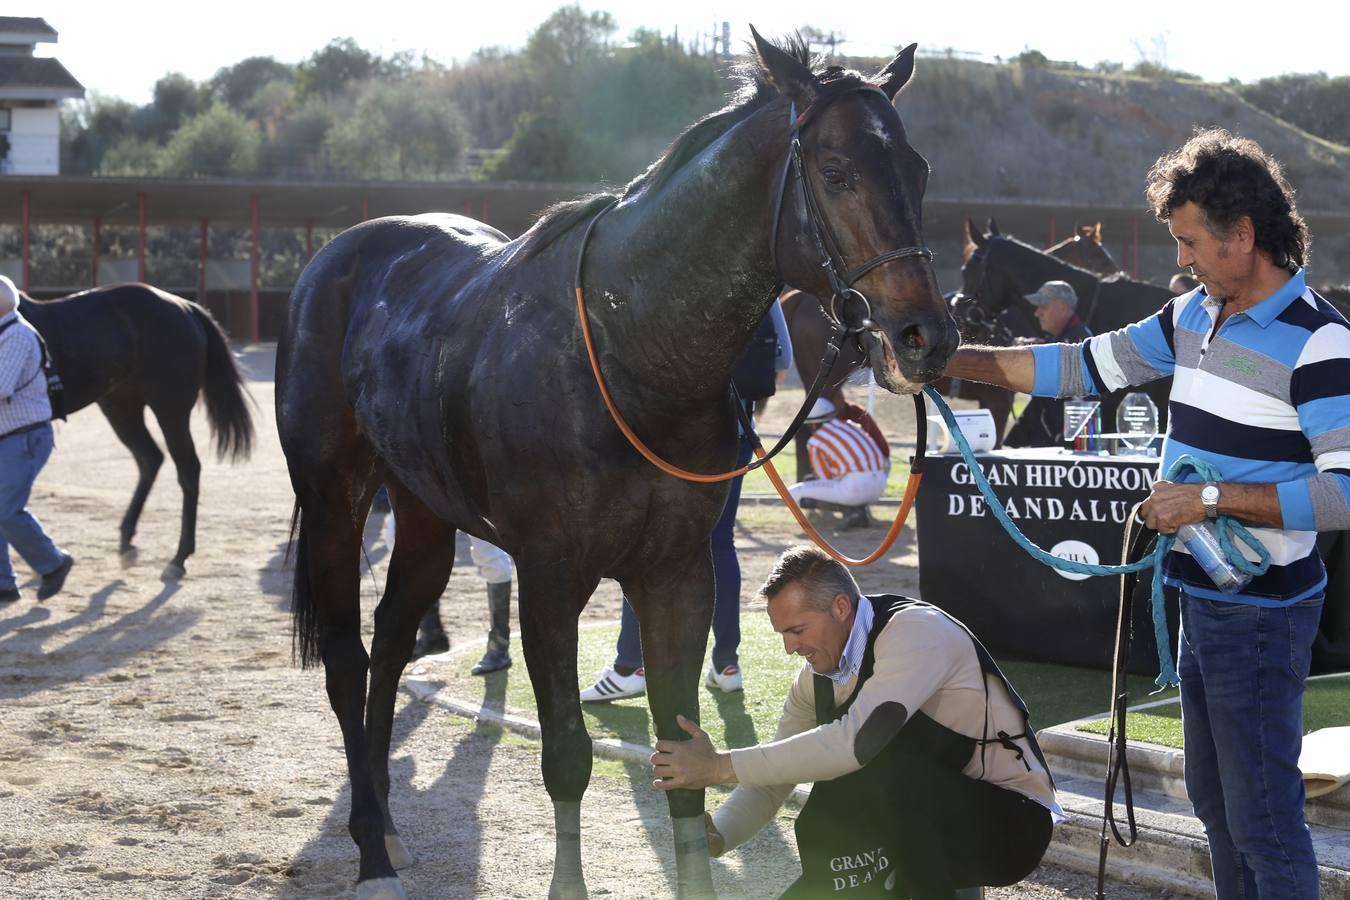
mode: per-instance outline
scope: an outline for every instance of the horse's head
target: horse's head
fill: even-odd
[[[940,293],[923,236],[922,201],[930,170],[926,161],[910,144],[892,100],[913,74],[915,45],[908,46],[870,81],[833,66],[818,76],[801,59],[754,35],[761,78],[790,101],[782,183],[774,210],[772,249],[783,281],[820,298],[827,316],[844,323],[856,336],[878,383],[892,391],[912,391],[941,373],[960,340]]]

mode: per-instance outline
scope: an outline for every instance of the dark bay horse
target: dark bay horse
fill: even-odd
[[[1064,280],[1073,286],[1079,298],[1078,314],[1095,336],[1120,328],[1156,313],[1173,295],[1165,288],[1118,274],[1106,277],[1072,265],[1009,236],[994,232],[987,235],[975,231],[970,235],[975,247],[962,269],[962,294],[966,301],[977,304],[986,316],[1004,321],[1018,336],[1036,336],[1041,334],[1026,296],[1048,280]],[[1148,393],[1158,407],[1160,427],[1165,428],[1171,379],[1165,378],[1139,389]],[[1125,391],[1102,396],[1102,422],[1108,431],[1115,431],[1115,411]]]
[[[676,713],[693,718],[714,596],[709,536],[724,502],[726,483],[700,485],[667,477],[635,453],[605,409],[582,344],[574,280],[584,292],[603,377],[620,411],[650,448],[681,467],[709,473],[729,470],[737,456],[736,417],[729,387],[732,368],[783,283],[831,297],[824,257],[860,275],[837,311],[851,311],[877,382],[891,391],[912,391],[941,372],[958,341],[923,244],[921,206],[929,165],[911,146],[891,100],[912,74],[915,46],[908,47],[868,83],[839,67],[813,73],[800,41],[779,48],[755,36],[754,82],[733,104],[693,125],[618,197],[603,195],[559,205],[515,241],[477,221],[449,214],[373,220],[346,231],[315,255],[295,286],[277,360],[277,422],[296,497],[294,616],[300,661],[325,666],[328,697],[341,726],[352,789],[350,831],[360,850],[358,897],[405,897],[395,869],[412,863],[389,810],[388,752],[395,693],[422,615],[448,583],[456,529],[489,540],[512,554],[518,570],[522,641],[542,725],[542,777],[554,805],[556,854],[550,897],[583,897],[579,806],[591,772],[591,746],[580,712],[576,658],[579,614],[602,577],[617,579],[639,616],[653,726],[659,739],[682,739]],[[368,655],[362,643],[359,580],[362,522],[381,483],[389,487],[398,533]],[[701,790],[670,793],[680,895],[712,895]]]
[[[1034,336],[1040,333],[1035,317],[1028,318],[1019,310],[1011,310],[1002,315],[991,314],[972,299],[958,293],[948,298],[965,342],[991,345],[1009,345],[1016,336]],[[1120,272],[1120,268],[1101,242],[1101,224],[1077,225],[1074,235],[1047,248],[1044,252],[1059,259],[1102,276],[1110,276]],[[966,381],[960,381],[954,390],[950,379],[942,379],[934,385],[945,394],[975,401],[983,408],[989,409],[994,419],[998,446],[1002,446],[1013,404],[1014,393],[998,386]],[[967,222],[964,261],[968,261],[977,248]],[[990,217],[987,227],[990,236],[1001,236],[997,223]]]
[[[194,552],[200,464],[190,430],[191,413],[200,396],[204,401],[219,456],[238,461],[250,455],[254,431],[242,377],[223,332],[208,311],[199,304],[144,284],[134,283],[100,287],[48,302],[23,298],[21,313],[45,339],[63,383],[66,413],[72,413],[96,402],[121,442],[131,451],[138,469],[138,481],[120,527],[119,549],[125,564],[135,560],[134,537],[141,512],[165,456],[147,429],[144,413],[148,406],[158,421],[167,450],[176,468],[183,499],[180,538],[176,553],[163,572],[166,577],[183,577],[187,558]]]

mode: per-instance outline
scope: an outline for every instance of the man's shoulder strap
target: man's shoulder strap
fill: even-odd
[[[896,613],[907,608],[927,605],[916,599],[894,595],[869,595],[860,602],[871,602],[873,611],[873,621],[860,667],[857,683],[853,692],[843,706],[836,708],[833,690],[834,683],[826,675],[814,674],[813,681],[817,724],[825,724],[843,715],[851,705],[862,685],[873,673],[875,656],[874,648],[877,637]]]
[[[17,324],[18,320],[17,316],[9,320],[0,325],[0,335],[10,327]]]

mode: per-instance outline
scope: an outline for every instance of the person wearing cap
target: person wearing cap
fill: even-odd
[[[1033,306],[1035,315],[1043,331],[1053,342],[1075,342],[1085,340],[1092,336],[1090,331],[1077,315],[1078,297],[1073,287],[1065,281],[1053,280],[1044,283],[1038,290],[1025,297]]]
[[[1074,343],[1088,340],[1093,334],[1077,316],[1077,294],[1073,287],[1065,281],[1053,280],[1044,283],[1037,291],[1026,296],[1044,333],[1052,343]],[[1058,446],[1063,440],[1063,404],[1056,399],[1033,396],[1006,436],[1004,445],[1008,447],[1037,447]],[[1034,339],[1024,343],[1044,343],[1043,339]]]
[[[37,599],[45,600],[59,592],[75,560],[54,543],[41,524],[26,508],[34,481],[51,454],[54,442],[43,349],[35,329],[19,314],[20,294],[12,280],[0,275],[0,604],[15,602],[21,597],[9,556],[10,545],[42,577]]]
[[[811,465],[818,478],[795,483],[788,488],[796,502],[813,501],[847,508],[852,515],[846,514],[844,526],[849,527],[859,520],[866,521],[866,505],[879,500],[885,491],[890,470],[890,447],[879,426],[861,407],[845,401],[838,407],[826,398],[819,398],[805,421],[816,426],[806,443]]]
[[[1063,820],[1053,782],[1023,702],[980,642],[964,625],[935,606],[895,595],[862,595],[848,569],[812,545],[791,548],[780,557],[760,592],[773,628],[782,636],[784,651],[804,660],[790,688],[773,741],[720,753],[703,730],[683,715],[677,720],[690,739],[657,741],[651,760],[657,789],[699,789],[718,784],[737,784],[727,801],[705,818],[710,853],[716,857],[742,844],[771,822],[796,784],[812,784],[809,799],[796,818],[795,833],[803,873],[783,897],[957,898],[962,889],[1017,883],[1037,867],[1049,843],[1054,822]]]

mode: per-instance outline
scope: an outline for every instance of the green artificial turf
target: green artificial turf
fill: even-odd
[[[1350,674],[1308,681],[1304,702],[1304,734],[1327,727],[1350,725]],[[1127,718],[1126,734],[1129,739],[1148,742],[1179,749],[1184,747],[1180,703],[1174,703],[1130,714]],[[1108,733],[1109,722],[1103,720],[1080,724],[1078,730],[1104,735]],[[1132,702],[1141,703],[1147,699],[1140,697]]]

